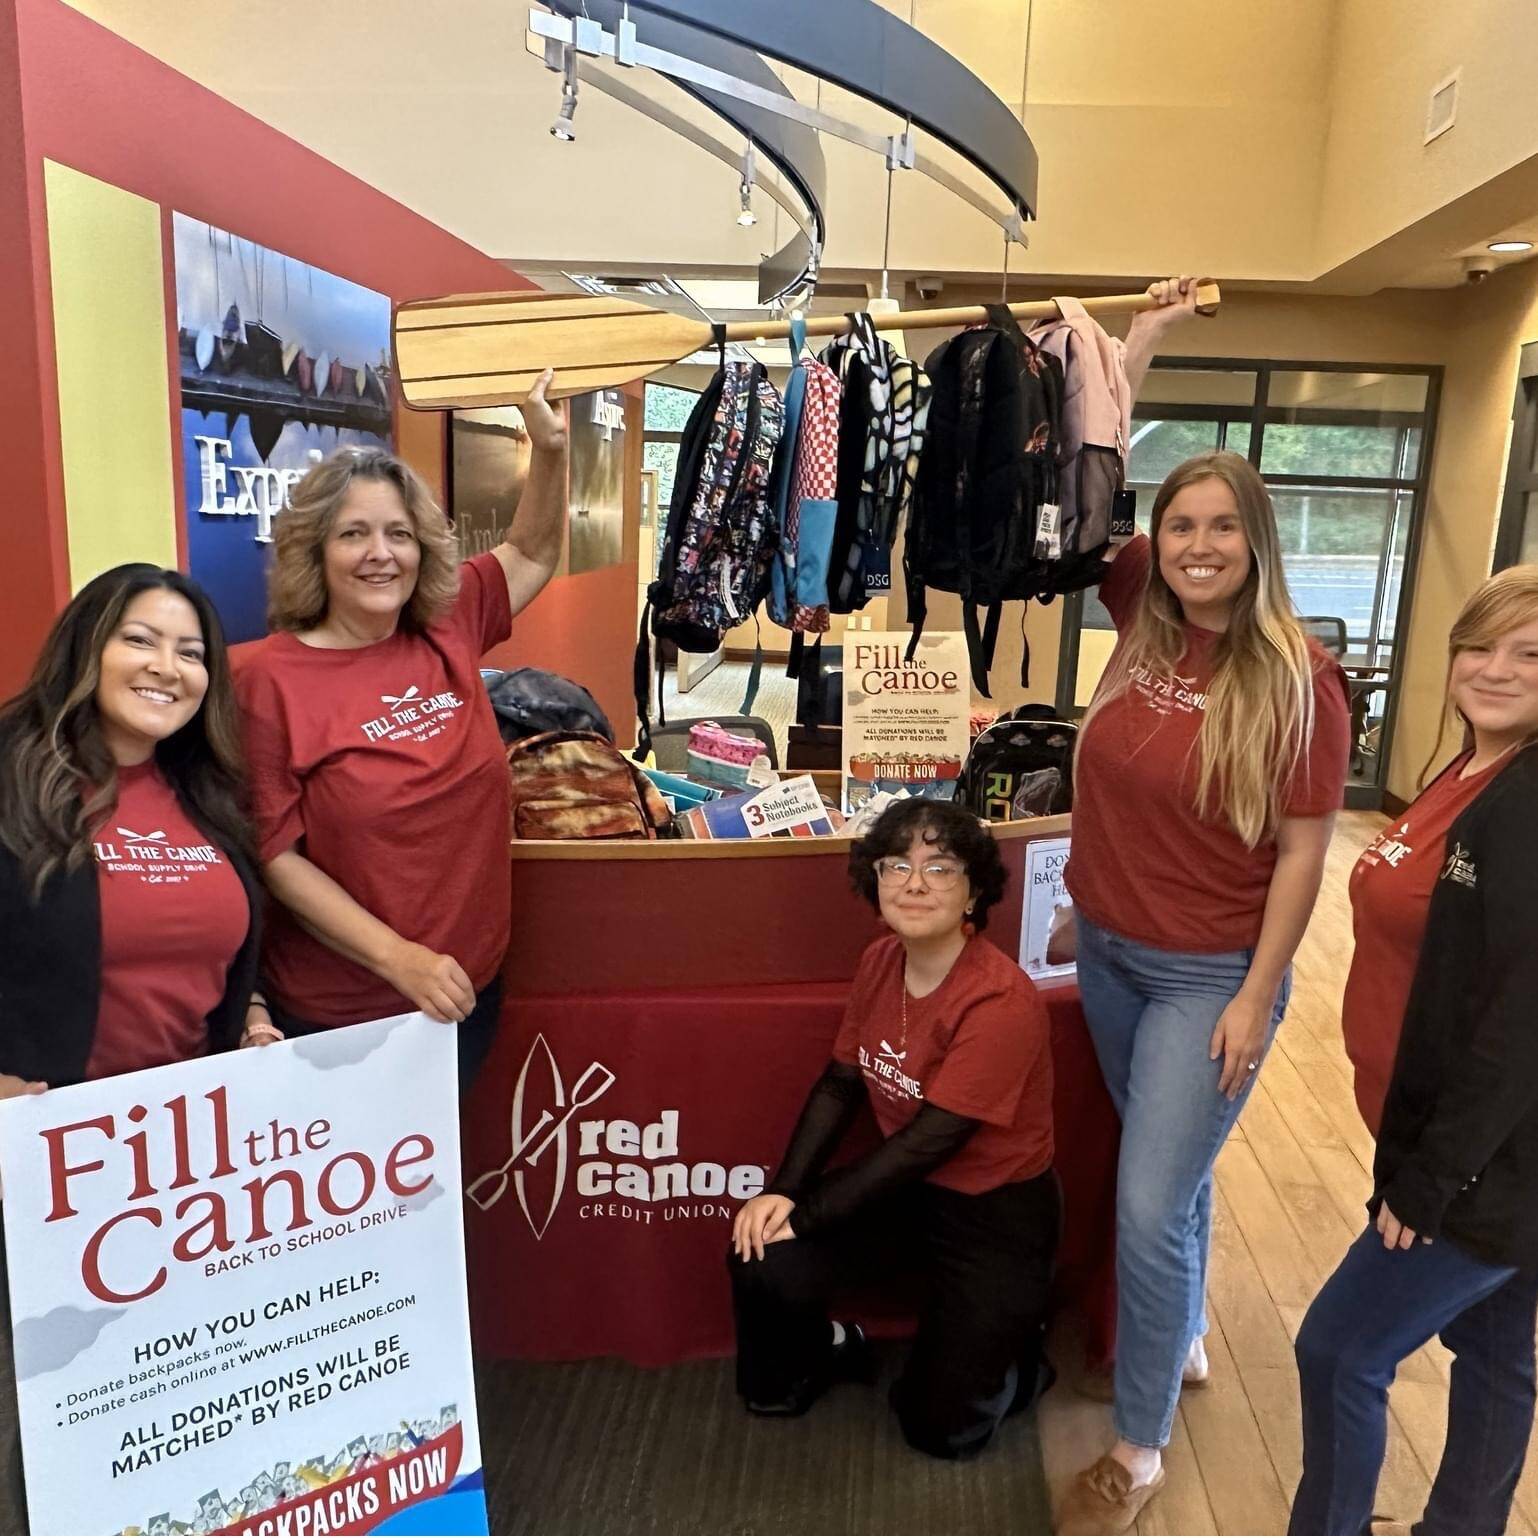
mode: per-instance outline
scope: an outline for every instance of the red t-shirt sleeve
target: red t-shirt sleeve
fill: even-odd
[[[978,999],[966,1009],[943,1059],[925,1089],[925,1101],[953,1114],[1002,1127],[1013,1126],[1028,1076],[1035,1070],[1048,1039],[1046,1009],[1033,988],[1026,984]]]
[[[1138,534],[1122,548],[1111,563],[1099,586],[1098,595],[1119,631],[1124,628],[1145,589],[1151,564],[1151,546],[1147,535]]]
[[[1285,804],[1285,815],[1296,817],[1322,817],[1341,808],[1350,750],[1350,711],[1349,688],[1343,669],[1331,658],[1318,664],[1314,676],[1314,731],[1309,751],[1294,773]]]
[[[237,652],[234,676],[236,693],[241,712],[243,738],[259,861],[264,864],[297,844],[305,832],[301,808],[301,783],[291,764],[293,756],[281,688],[266,666],[255,662],[242,663]]]
[[[512,619],[506,574],[497,556],[488,552],[471,558],[460,566],[460,588],[454,607],[443,623],[463,636],[474,647],[476,658],[510,637]]]

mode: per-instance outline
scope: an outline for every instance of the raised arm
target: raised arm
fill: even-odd
[[[516,615],[536,597],[554,573],[560,561],[567,492],[567,455],[568,433],[564,408],[552,407],[544,397],[554,375],[547,368],[521,408],[533,448],[528,476],[517,509],[501,543],[492,549],[506,575],[512,616]]]

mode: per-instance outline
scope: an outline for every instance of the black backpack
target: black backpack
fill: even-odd
[[[1037,524],[1041,508],[1054,494],[1063,380],[1060,364],[1030,343],[1003,305],[992,305],[989,326],[961,332],[931,354],[926,366],[932,387],[927,442],[919,470],[905,544],[904,567],[913,637],[907,654],[911,660],[926,620],[928,588],[961,596],[974,687],[985,697],[1004,602],[1049,596],[1058,590],[1053,564],[1036,555]]]
[[[593,732],[612,742],[615,737],[610,722],[589,691],[566,677],[528,666],[500,673],[484,680],[504,745],[548,732],[557,731]]]
[[[991,821],[1011,821],[1070,812],[1073,798],[1073,756],[1078,727],[1058,719],[1050,706],[1028,704],[999,718],[976,737],[964,763],[956,798],[981,817]]]

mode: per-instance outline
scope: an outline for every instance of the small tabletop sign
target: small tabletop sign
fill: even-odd
[[[912,662],[906,660],[909,633],[849,631],[844,638],[843,704],[844,810],[854,812],[880,790],[944,799],[953,798],[969,744],[970,682],[965,638],[959,633],[933,633],[921,637]]]
[[[1034,979],[1074,976],[1076,972],[1072,899],[1062,879],[1069,858],[1070,840],[1068,836],[1029,841],[1025,853],[1024,878],[1025,887],[1018,962],[1023,970]]]

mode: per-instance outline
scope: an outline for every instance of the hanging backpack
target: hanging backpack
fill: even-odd
[[[1065,381],[1057,449],[1055,494],[1037,529],[1036,555],[1046,562],[1049,585],[1043,592],[1066,593],[1099,583],[1111,538],[1131,529],[1132,513],[1124,477],[1133,401],[1125,370],[1125,344],[1109,335],[1075,298],[1054,298],[1061,317],[1036,323],[1027,335],[1033,344],[1060,363]]]
[[[785,391],[785,423],[771,476],[771,503],[778,531],[768,603],[770,619],[794,633],[821,633],[829,628],[827,577],[834,530],[839,418],[842,397],[837,376],[826,365],[801,355],[805,339],[804,320],[791,321],[792,368]]]
[[[693,408],[682,435],[659,575],[648,587],[634,665],[641,752],[649,751],[650,668],[647,632],[688,652],[711,653],[721,645],[725,632],[750,617],[767,592],[778,532],[769,507],[769,474],[784,422],[784,402],[758,362],[726,361],[723,341],[721,366]]]
[[[671,824],[671,813],[653,783],[612,744],[595,732],[551,731],[514,743],[507,751],[513,837],[523,839],[631,838],[654,839]]]
[[[927,593],[931,588],[960,596],[973,685],[985,699],[1004,601],[1029,599],[1053,590],[1049,564],[1036,555],[1036,528],[1053,485],[1062,379],[1056,361],[1028,341],[1004,305],[988,306],[992,324],[959,333],[932,353],[926,367],[932,387],[926,443],[918,468],[903,553],[908,609],[913,631],[907,655],[911,661],[927,619]]]
[[[981,732],[973,742],[963,767],[956,798],[985,820],[1003,822],[1068,813],[1072,806],[1074,748],[1078,726],[1057,719],[1054,711],[1045,705],[1027,705],[1002,717]]]
[[[923,442],[931,389],[926,374],[878,334],[868,313],[848,315],[850,331],[831,342],[821,356],[843,382],[844,404],[840,425],[836,518],[830,598],[833,612],[846,613],[863,608],[868,599],[891,591],[890,552],[909,495]]]

